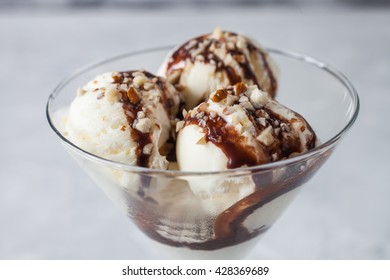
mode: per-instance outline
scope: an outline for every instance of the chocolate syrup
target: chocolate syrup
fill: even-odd
[[[251,166],[255,166],[258,162],[254,148],[246,145],[246,140],[244,136],[238,134],[233,127],[226,125],[226,121],[220,117],[212,118],[206,114],[207,120],[190,117],[186,120],[187,124],[193,124],[201,126],[206,136],[206,142],[210,141],[221,149],[228,158],[227,167],[230,169],[240,167],[244,165]]]
[[[146,201],[129,201],[135,208],[141,209],[132,215],[138,227],[150,237],[164,244],[177,247],[187,247],[194,250],[215,250],[230,246],[236,245],[253,238],[263,233],[269,228],[270,224],[260,225],[256,228],[247,229],[244,224],[246,219],[258,209],[282,195],[300,186],[309,180],[327,158],[330,152],[323,155],[318,155],[303,163],[291,164],[278,171],[279,176],[275,177],[274,172],[252,172],[252,179],[255,185],[255,192],[237,202],[210,221],[209,226],[212,230],[205,241],[203,236],[199,236],[200,242],[178,242],[160,234],[159,231],[164,232],[168,226],[164,224],[164,213],[158,209],[158,200],[148,206]],[[202,127],[207,140],[218,146],[228,158],[228,168],[240,167],[244,165],[251,166],[259,164],[258,155],[245,144],[245,140],[234,130],[227,130],[225,121],[219,117],[212,118],[206,113],[202,118],[190,117],[186,119],[187,125],[193,124]],[[281,148],[283,153],[288,153],[292,150],[296,151],[297,147],[294,143],[300,140],[291,138],[291,142],[287,141],[286,148],[278,146],[273,148]],[[196,234],[198,225],[196,220],[190,229]],[[270,117],[275,118],[280,122],[284,120],[275,114]],[[316,139],[311,139],[313,146]],[[198,229],[201,233],[203,224]],[[268,114],[273,114],[270,110]]]
[[[148,167],[149,163],[149,159],[150,155],[144,154],[143,149],[147,144],[152,143],[151,137],[149,133],[143,133],[134,128],[130,130],[131,137],[137,145],[137,151],[136,149],[137,159],[137,165],[143,167]],[[137,117],[137,113],[142,110],[142,103],[140,99],[136,102],[130,98],[127,91],[120,91],[121,95],[122,108],[123,108],[129,127],[133,127],[134,122]],[[132,78],[132,74],[136,71],[128,71],[126,72],[120,72],[116,75],[113,75],[114,83],[119,84],[123,84],[126,76]],[[138,94],[142,94],[142,90],[141,92]]]
[[[259,208],[286,193],[293,190],[302,185],[310,179],[328,157],[332,150],[324,154],[313,157],[309,161],[299,164],[292,164],[281,169],[283,172],[276,181],[271,173],[264,174],[260,172],[252,172],[252,178],[255,183],[255,191],[250,195],[237,202],[217,216],[210,225],[213,229],[207,240],[196,242],[178,242],[158,233],[166,229],[164,214],[158,210],[158,204],[147,203],[147,200],[142,201],[130,199],[129,204],[133,210],[130,214],[139,228],[147,235],[151,238],[161,243],[176,247],[186,247],[195,250],[215,250],[239,244],[255,237],[265,232],[272,225],[259,225],[259,228],[249,229],[244,226],[244,221]],[[190,230],[196,231],[197,225],[196,222]],[[301,169],[303,163],[305,168]]]

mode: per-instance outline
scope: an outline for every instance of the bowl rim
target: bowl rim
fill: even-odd
[[[90,160],[96,161],[110,166],[114,168],[145,175],[174,177],[199,176],[208,176],[223,175],[227,176],[261,172],[294,164],[297,162],[314,157],[325,152],[334,146],[350,129],[356,120],[360,109],[360,103],[358,94],[354,86],[344,74],[331,66],[312,57],[291,51],[272,48],[265,48],[271,55],[276,54],[310,64],[326,72],[335,78],[346,88],[351,100],[352,109],[350,108],[352,113],[346,125],[332,137],[330,139],[311,150],[301,154],[295,157],[264,164],[247,167],[242,167],[234,169],[229,169],[217,171],[192,171],[170,170],[155,169],[130,165],[118,162],[98,156],[79,147],[66,138],[56,127],[51,116],[51,106],[52,102],[65,86],[78,76],[94,68],[116,60],[137,55],[160,51],[170,51],[175,47],[171,45],[163,46],[145,49],[139,49],[124,53],[92,63],[78,69],[60,82],[51,93],[46,104],[46,117],[51,128],[60,139],[62,143],[64,143],[69,147]]]

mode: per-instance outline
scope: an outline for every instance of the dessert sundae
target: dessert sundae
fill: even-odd
[[[293,197],[300,186],[307,181],[318,167],[315,163],[289,164],[257,170],[252,168],[299,156],[315,147],[317,139],[313,130],[303,116],[277,101],[278,69],[268,52],[257,43],[242,35],[217,29],[212,33],[191,39],[170,51],[156,73],[139,68],[122,71],[113,68],[111,72],[102,73],[80,88],[61,122],[61,133],[74,145],[86,152],[118,164],[124,164],[126,168],[115,167],[93,168],[100,178],[97,183],[106,185],[105,189],[116,188],[129,215],[143,232],[160,243],[193,251],[216,251],[242,244],[267,230]]]

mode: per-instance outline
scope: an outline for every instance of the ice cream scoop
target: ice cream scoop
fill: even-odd
[[[196,106],[207,98],[209,94],[219,88],[235,84],[239,82],[243,82],[249,85],[258,85],[260,89],[267,92],[274,98],[277,88],[277,67],[270,57],[268,52],[257,43],[250,39],[242,35],[231,32],[223,31],[218,28],[212,33],[194,38],[186,42],[174,50],[166,59],[160,68],[159,74],[167,77],[168,81],[183,86],[186,108],[191,109]]]
[[[236,85],[217,90],[211,94],[209,99],[193,109],[185,113],[185,119],[177,124],[178,135],[177,140],[177,158],[180,169],[187,171],[215,171],[263,164],[291,157],[309,150],[315,146],[316,138],[314,131],[302,116],[282,105],[265,92],[259,89],[256,85],[248,86],[241,82]]]
[[[180,101],[179,95],[175,88],[163,78],[155,76],[146,71],[138,71],[115,72],[109,72],[98,76],[83,87],[79,89],[76,97],[71,104],[65,126],[65,132],[68,139],[81,148],[100,157],[127,164],[153,168],[166,169],[168,165],[166,158],[160,152],[171,136],[171,122],[177,114]]]

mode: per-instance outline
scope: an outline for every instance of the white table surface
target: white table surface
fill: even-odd
[[[173,11],[166,9],[149,11],[144,9],[118,11],[114,10],[22,11],[0,12],[0,105],[0,159],[0,259],[123,259],[154,258],[155,252],[128,219],[94,184],[65,151],[47,124],[45,110],[47,97],[58,82],[77,68],[85,64],[135,49],[178,43],[198,34],[209,32],[216,26],[250,35],[268,46],[292,50],[310,55],[328,63],[345,73],[355,85],[361,97],[361,111],[357,122],[330,159],[304,189],[285,213],[258,244],[248,257],[255,259],[390,259],[390,162],[388,109],[390,102],[390,10],[337,9],[273,8],[267,7],[244,10],[239,8],[221,9],[215,8],[211,11],[182,9]]]

